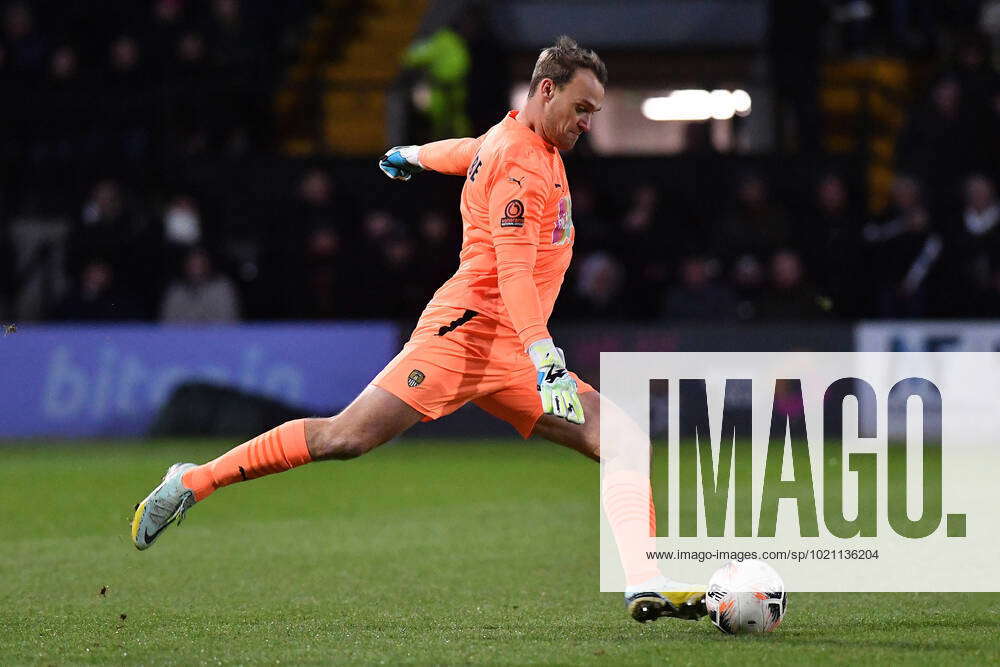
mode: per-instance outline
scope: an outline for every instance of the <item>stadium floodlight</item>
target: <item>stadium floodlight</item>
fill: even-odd
[[[749,115],[751,108],[751,98],[748,92],[741,89],[733,90],[731,94],[735,114],[742,117]]]
[[[743,90],[730,91],[721,89],[711,91],[699,89],[684,89],[673,91],[666,96],[649,98],[644,101],[641,108],[643,114],[647,119],[657,121],[698,121],[711,119],[726,120],[736,115],[745,116],[749,114],[751,107],[751,100],[749,94]]]

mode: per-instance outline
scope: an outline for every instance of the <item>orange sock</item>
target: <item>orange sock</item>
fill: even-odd
[[[656,517],[656,513],[651,484],[650,483],[649,500],[649,532],[650,536],[655,538],[657,536],[656,527],[657,520]]]
[[[300,419],[287,422],[232,449],[214,460],[186,472],[182,478],[182,483],[188,488],[193,490],[197,501],[201,501],[217,489],[234,483],[284,471],[311,461],[305,438],[305,419]]]
[[[606,515],[617,545],[628,586],[652,579],[660,574],[656,561],[646,558],[646,552],[655,549],[655,512],[650,485],[647,477],[631,471],[607,472],[604,479],[603,502]],[[649,493],[648,506],[644,511],[642,507],[647,488]]]

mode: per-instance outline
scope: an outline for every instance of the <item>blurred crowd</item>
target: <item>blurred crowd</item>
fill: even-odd
[[[576,265],[561,313],[578,316],[740,321],[880,317],[1000,317],[1000,206],[993,174],[974,170],[958,182],[955,202],[946,196],[936,205],[930,189],[917,176],[901,172],[894,181],[890,204],[880,215],[866,216],[847,177],[833,170],[819,174],[805,196],[777,197],[772,181],[762,172],[749,171],[737,177],[732,198],[722,202],[720,215],[707,219],[682,203],[668,201],[655,186],[638,186],[621,208],[617,221],[591,205],[591,192],[574,190],[574,221],[578,228]]]
[[[5,92],[0,114],[5,159],[17,158],[20,167],[50,172],[86,163],[93,169],[147,168],[150,163],[216,151],[245,152],[253,141],[262,141],[268,132],[259,126],[265,114],[274,66],[279,64],[280,24],[268,24],[282,13],[261,0],[163,0],[87,2],[65,2],[61,0],[13,1],[2,6],[0,33],[0,84]]]
[[[282,169],[271,171],[263,122],[261,78],[270,61],[259,55],[276,42],[267,5],[239,0],[108,2],[115,10],[85,14],[76,3],[14,2],[5,6],[0,37],[0,84],[6,92],[0,138],[4,157],[0,203],[0,320],[15,320],[221,322],[241,319],[414,318],[437,287],[456,269],[462,231],[456,204],[461,180],[424,174],[407,186],[382,181],[371,163],[284,161]],[[914,104],[897,145],[896,170],[889,207],[874,215],[866,210],[863,176],[851,167],[823,160],[793,172],[782,159],[743,160],[716,155],[715,178],[703,177],[686,195],[644,163],[568,156],[577,239],[574,259],[555,316],[588,319],[751,321],[875,317],[1000,317],[1000,201],[996,192],[1000,91],[990,39],[978,35],[954,48]],[[673,171],[700,167],[673,157]]]

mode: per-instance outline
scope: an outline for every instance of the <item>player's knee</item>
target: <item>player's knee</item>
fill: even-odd
[[[330,459],[343,460],[356,458],[370,451],[381,444],[376,435],[365,429],[352,426],[337,417],[333,417],[325,421],[321,428],[317,429],[314,439],[308,444],[314,459]]]
[[[344,460],[356,458],[366,453],[375,447],[375,444],[370,444],[361,439],[353,437],[346,436],[334,439],[330,444],[330,447],[326,458],[340,460]]]

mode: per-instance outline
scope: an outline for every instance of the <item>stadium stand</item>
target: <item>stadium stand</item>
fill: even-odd
[[[365,151],[383,140],[385,93],[423,10],[420,2],[396,22],[400,3],[220,0],[208,2],[116,0],[102,3],[12,2],[4,5],[0,49],[0,84],[7,91],[0,118],[0,320],[156,320],[171,286],[183,284],[184,258],[203,250],[223,280],[232,281],[245,319],[414,318],[432,291],[457,264],[459,180],[424,176],[418,189],[384,182]],[[994,317],[1000,314],[1000,228],[996,187],[1000,99],[994,42],[979,32],[980,8],[987,31],[990,3],[961,3],[945,36],[923,33],[921,15],[902,14],[862,27],[833,17],[812,17],[817,30],[840,31],[812,72],[782,71],[779,91],[810,76],[823,134],[779,142],[773,154],[746,156],[707,151],[656,158],[597,157],[585,147],[566,161],[572,177],[578,253],[556,314],[577,319],[765,321],[787,319],[827,320],[864,317]],[[358,67],[355,60],[372,61],[373,40],[395,45],[380,69]],[[475,72],[492,50],[502,55],[502,43],[470,48]],[[368,90],[365,104],[356,103],[359,86]]]

